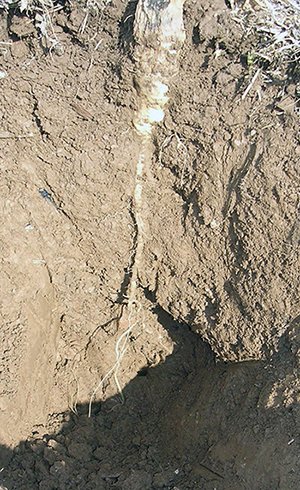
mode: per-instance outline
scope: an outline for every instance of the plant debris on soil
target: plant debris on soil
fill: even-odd
[[[148,143],[150,156],[143,180],[143,252],[139,269],[139,306],[133,327],[128,329],[128,293],[133,271],[137,237],[136,211],[133,199],[141,143],[133,124],[139,105],[133,25],[137,2],[95,2],[10,2],[2,0],[0,20],[1,152],[0,217],[1,278],[0,421],[0,486],[6,490],[56,489],[183,490],[298,490],[300,466],[300,352],[299,255],[300,233],[299,209],[300,175],[299,114],[298,110],[299,80],[295,61],[299,54],[298,19],[296,1],[240,2],[186,0],[184,7],[185,40],[171,84],[164,120],[154,127]],[[270,4],[279,15],[286,4],[294,29],[288,21],[285,31],[263,31],[267,44],[262,44],[262,19],[252,24],[259,5],[270,21]],[[113,371],[118,340],[126,334],[126,343],[116,378]]]
[[[298,82],[298,87],[297,98],[299,98],[300,88],[300,74],[299,70],[300,54],[300,4],[298,0],[254,0],[241,2],[230,1],[233,18],[242,26],[246,36],[250,37],[254,34],[252,50],[248,52],[246,60],[250,68],[256,65],[261,66],[264,70],[265,74],[272,80],[279,82],[291,78]]]

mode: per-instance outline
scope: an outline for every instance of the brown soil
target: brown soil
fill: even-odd
[[[87,415],[91,393],[115,362],[115,342],[127,328],[126,303],[136,232],[132,195],[140,143],[131,123],[137,102],[134,80],[135,67],[131,35],[135,3],[111,2],[100,18],[92,17],[83,35],[77,32],[85,13],[74,7],[57,13],[54,26],[64,49],[45,53],[36,32],[26,17],[3,13],[0,19],[0,42],[1,65],[8,77],[1,79],[1,270],[0,293],[2,308],[0,364],[0,400],[1,484],[8,489],[100,489],[144,490],[151,489],[298,490],[300,432],[299,331],[299,192],[300,188],[298,118],[285,99],[292,100],[297,87],[290,80],[278,85],[260,78],[244,100],[240,100],[253,75],[243,61],[253,42],[232,19],[225,2],[187,0],[184,15],[187,37],[164,123],[155,128],[153,156],[145,182],[145,249],[140,289],[143,298],[139,324],[133,329],[118,375],[123,391],[121,397],[111,376],[97,394],[90,419]]]

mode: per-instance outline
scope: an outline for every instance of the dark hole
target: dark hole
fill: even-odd
[[[148,367],[145,367],[141,369],[137,374],[137,376],[147,376],[148,372]]]
[[[193,27],[192,40],[193,44],[197,46],[199,46],[201,41],[200,36],[200,32],[199,25],[197,25]]]

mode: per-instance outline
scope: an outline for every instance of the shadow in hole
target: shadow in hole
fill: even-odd
[[[214,365],[213,355],[197,334],[192,333],[186,325],[178,324],[165,312],[159,308],[154,308],[158,320],[164,325],[175,343],[173,354],[167,358],[165,362],[153,368],[146,367],[124,388],[125,403],[121,405],[117,395],[102,403],[94,403],[92,417],[88,418],[88,405],[78,405],[78,415],[68,412],[59,415],[60,428],[57,432],[42,435],[34,434],[30,440],[21,442],[13,452],[2,446],[0,451],[2,471],[0,475],[1,484],[10,489],[55,489],[84,488],[96,489],[121,488],[140,489],[155,488],[152,475],[159,474],[158,479],[165,479],[165,484],[171,487],[176,479],[175,467],[168,459],[174,454],[168,436],[160,424],[168,410],[172,398],[180,393],[181,386],[197,373],[199,369]]]
[[[13,452],[1,446],[1,453],[3,470],[0,474],[1,485],[9,490],[120,489],[124,490],[193,489],[254,489],[248,468],[241,465],[245,457],[245,443],[253,461],[265,439],[264,427],[273,427],[276,455],[270,453],[270,460],[276,468],[281,462],[290,470],[284,458],[290,458],[292,449],[288,445],[289,453],[280,453],[276,447],[278,440],[277,424],[280,420],[280,433],[290,439],[289,429],[296,426],[294,421],[296,406],[283,419],[280,411],[259,409],[259,399],[265,392],[265,367],[271,373],[275,369],[262,362],[247,362],[229,365],[222,363],[216,365],[211,350],[185,325],[176,323],[164,310],[156,306],[154,310],[160,323],[167,329],[175,344],[174,352],[161,364],[153,368],[145,368],[124,388],[125,404],[120,404],[117,395],[102,403],[94,403],[92,417],[88,419],[88,404],[78,405],[78,415],[68,412],[53,416],[52,432],[41,435],[37,433],[29,440],[21,442]],[[253,474],[261,489],[278,488],[276,472],[259,475],[254,466]],[[287,340],[283,344],[283,355],[287,356]],[[279,351],[277,355],[279,367],[283,358]],[[253,417],[257,432],[252,436]],[[237,461],[233,467],[232,460]]]
[[[123,15],[120,23],[119,34],[119,46],[123,53],[132,56],[133,52],[134,40],[133,30],[136,8],[137,8],[138,0],[133,0],[128,2],[127,6]]]

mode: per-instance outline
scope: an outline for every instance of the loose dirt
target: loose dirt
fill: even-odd
[[[300,399],[299,362],[299,233],[299,133],[295,102],[296,80],[272,83],[261,73],[245,98],[241,98],[255,74],[245,62],[253,41],[234,20],[224,1],[186,1],[184,16],[186,39],[181,53],[178,73],[173,80],[165,121],[155,128],[151,145],[152,158],[144,182],[144,263],[140,279],[141,307],[117,376],[123,392],[119,393],[113,375],[97,390],[90,419],[88,413],[91,394],[115,362],[115,344],[127,327],[126,304],[136,237],[133,197],[136,165],[141,145],[132,123],[137,104],[132,28],[135,3],[110,2],[99,16],[91,16],[83,34],[78,31],[85,15],[82,7],[66,6],[53,18],[53,26],[61,48],[46,51],[33,24],[20,14],[2,13],[0,20],[0,50],[2,71],[0,144],[1,152],[1,270],[0,293],[2,307],[0,365],[0,400],[1,484],[8,489],[91,489],[154,490],[159,489],[290,490],[299,489]]]

